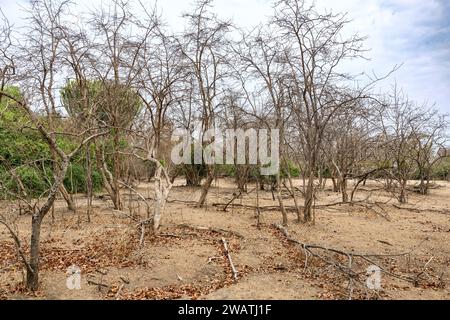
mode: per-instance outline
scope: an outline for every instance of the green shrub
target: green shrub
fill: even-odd
[[[450,158],[445,159],[434,166],[432,172],[432,176],[434,179],[443,180],[448,180],[450,177]]]
[[[66,176],[64,180],[64,184],[69,193],[87,193],[86,183],[87,179],[87,175],[86,168],[79,164],[75,163],[70,165],[67,171]],[[92,176],[93,191],[100,191],[103,187],[103,180],[101,174],[97,171],[93,169]]]
[[[234,177],[236,173],[236,169],[235,165],[225,164],[221,165],[218,165],[217,167],[219,174],[219,175],[227,177]]]
[[[288,165],[289,173],[292,178],[298,178],[300,175],[300,169],[291,162],[289,162]],[[286,168],[283,168],[281,171],[281,177],[286,178],[288,177],[286,170]]]
[[[50,153],[48,147],[35,133],[25,132],[24,133],[11,131],[6,128],[0,128],[0,166],[8,164],[13,167],[21,165],[33,160],[49,158]]]
[[[24,166],[19,168],[16,172],[17,176],[21,181],[24,187],[27,194],[34,197],[40,196],[47,191],[50,187],[51,180],[47,182],[44,172],[34,167]],[[10,183],[8,187],[12,190],[20,190],[17,180],[10,176]]]
[[[296,178],[298,178],[300,175],[300,168],[291,163],[289,163],[289,169],[291,177]]]
[[[64,184],[69,193],[72,193],[85,192],[86,178],[86,174],[84,169],[81,165],[77,164],[71,164],[68,168],[65,179],[64,180]]]
[[[51,156],[50,148],[39,133],[35,130],[23,129],[28,123],[28,117],[22,109],[17,107],[11,100],[3,97],[0,102],[0,180],[3,186],[6,190],[0,190],[2,197],[9,197],[8,192],[15,193],[20,192],[20,187],[17,179],[9,172],[15,168],[17,176],[21,181],[28,196],[36,197],[40,196],[49,189],[53,179]],[[85,162],[85,153],[79,152],[75,157],[72,164],[70,165],[64,181],[64,184],[69,192],[86,192],[86,170],[83,165]],[[66,152],[71,152],[77,147],[78,142],[69,137],[58,135],[56,139],[59,147]],[[94,169],[92,178],[94,191],[99,191],[103,186],[102,175]],[[14,87],[10,87],[5,90],[20,98],[20,90]],[[46,117],[41,117],[42,122],[46,121]],[[126,141],[121,140],[121,144],[126,144]],[[59,119],[61,124],[65,120]]]

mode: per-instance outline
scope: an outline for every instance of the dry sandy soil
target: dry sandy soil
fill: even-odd
[[[343,251],[351,255],[353,277],[349,277],[349,256],[314,248],[315,257],[285,237],[273,224],[281,222],[281,213],[275,210],[262,210],[259,229],[255,215],[256,192],[251,192],[234,201],[225,212],[219,203],[227,203],[236,191],[231,180],[222,179],[216,182],[208,197],[208,206],[200,210],[192,204],[200,196],[198,189],[183,186],[183,181],[177,181],[165,210],[160,233],[154,236],[148,229],[140,246],[141,230],[138,223],[126,215],[133,214],[137,220],[146,218],[146,204],[142,201],[128,201],[128,193],[124,192],[126,212],[115,212],[106,196],[95,198],[91,223],[86,222],[84,197],[80,195],[75,198],[78,206],[77,214],[69,212],[60,200],[56,203],[54,221],[49,213],[45,219],[42,230],[41,289],[37,293],[29,294],[22,288],[23,271],[13,242],[5,228],[0,226],[0,298],[9,299],[350,299],[450,299],[450,183],[438,182],[438,188],[431,190],[431,196],[409,195],[409,204],[398,207],[395,200],[372,181],[357,194],[355,205],[322,206],[339,202],[341,197],[328,188],[318,193],[315,224],[306,225],[295,222],[296,215],[293,211],[289,212],[288,236],[300,242]],[[372,262],[382,267],[380,290],[370,290],[365,286],[366,270]],[[30,216],[22,214],[15,223],[25,251],[28,249]],[[69,290],[66,285],[67,268],[74,265],[81,269],[81,289]],[[277,205],[270,192],[259,192],[260,206],[265,207]],[[226,240],[233,261],[238,272],[238,280],[234,279],[223,245],[222,238]],[[152,184],[141,184],[138,189],[147,196],[152,194]],[[1,210],[5,215],[15,206],[11,203],[1,203]],[[285,205],[293,206],[292,198],[285,194]]]

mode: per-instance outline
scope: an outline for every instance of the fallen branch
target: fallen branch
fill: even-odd
[[[138,219],[135,217],[125,212],[118,210],[113,210],[113,212],[121,214],[130,219],[136,222],[138,222]]]
[[[343,251],[337,249],[322,247],[324,246],[312,245],[303,243],[291,237],[287,229],[281,225],[275,224],[274,227],[280,231],[285,237],[288,241],[296,245],[299,245],[304,251],[309,253],[312,256],[316,257],[325,262],[334,266],[341,271],[349,276],[354,277],[359,276],[354,271],[343,265],[338,262],[335,262],[327,260],[323,257],[312,250],[313,249],[317,249],[321,250],[335,253],[349,257],[353,255]]]
[[[382,240],[376,240],[379,242],[386,245],[393,246],[392,244],[386,241]]]
[[[120,294],[124,286],[124,284],[121,284],[116,293],[115,298],[117,300],[121,299],[120,298]]]
[[[208,260],[207,264],[208,263],[209,264],[213,262],[213,260],[221,259],[221,257],[209,257]]]
[[[93,285],[98,286],[99,292],[101,289],[101,287],[109,288],[110,286],[106,284],[100,282],[99,284],[98,282],[91,280],[87,280],[87,282],[89,285]]]
[[[226,212],[229,205],[231,205],[235,199],[239,198],[242,194],[242,191],[237,192],[239,193],[233,193],[233,198],[224,206],[223,211]]]
[[[232,270],[234,279],[237,280],[238,278],[238,273],[233,263],[231,255],[229,251],[227,243],[225,239],[225,238],[222,237],[222,241],[225,252],[225,253],[227,256],[230,266]]]
[[[182,238],[186,235],[180,235],[169,233],[161,233],[158,235],[162,237],[177,238]]]
[[[279,211],[281,207],[277,206],[261,206],[259,207],[251,205],[237,204],[213,203],[212,206],[216,207],[225,206],[229,206],[247,209],[249,210],[253,210],[268,211]],[[348,205],[358,205],[364,202],[365,201],[358,201],[354,202],[341,202],[319,205],[315,205],[314,208],[317,209],[321,209],[335,206]],[[289,212],[292,212],[297,213],[298,209],[294,206],[285,206],[285,210]],[[302,205],[297,208],[301,209],[305,208]]]
[[[434,258],[435,257],[431,257],[426,263],[422,269],[422,271],[416,275],[414,284],[416,288],[417,287],[418,287],[421,275],[423,274],[428,275],[426,272],[426,270],[428,266]]]
[[[129,277],[120,276],[121,281],[125,284],[129,284],[130,282],[131,281],[127,278]]]
[[[176,203],[189,204],[194,206],[198,204],[197,203],[196,201],[182,200],[174,199],[170,199],[172,200],[166,200],[167,203]]]
[[[239,238],[244,238],[244,236],[234,231],[218,228],[208,227],[198,226],[194,226],[186,224],[181,224],[176,226],[180,227],[195,230],[204,231],[208,231],[224,235],[231,235],[235,236]]]
[[[226,213],[228,206],[229,206],[238,198],[242,196],[242,192],[240,189],[239,192],[235,193],[233,193],[233,198],[227,203],[223,209],[223,211],[225,211]],[[246,193],[247,195],[251,193],[257,189],[255,188],[251,190]]]
[[[377,215],[383,218],[389,222],[391,222],[391,220],[384,208],[378,203],[369,204],[365,204],[361,203],[360,206],[365,208],[371,211]],[[382,212],[380,212],[374,209],[374,205],[382,210]]]
[[[304,243],[291,237],[286,228],[280,225],[275,224],[274,227],[282,233],[288,241],[301,247],[305,253],[308,253],[311,256],[318,258],[327,264],[333,266],[339,271],[345,274],[358,282],[363,283],[358,277],[362,274],[354,272],[350,267],[350,263],[346,266],[330,258],[325,258],[325,257],[313,250],[317,250],[330,253],[334,253],[346,257],[350,261],[355,262],[355,258],[359,258],[371,264],[379,267],[381,271],[390,276],[411,283],[415,284],[415,279],[413,278],[395,274],[388,271],[378,263],[374,262],[371,258],[398,257],[410,255],[417,247],[414,248],[407,252],[395,254],[375,254],[355,253],[351,253],[338,249],[312,244]],[[418,246],[420,246],[423,242]]]
[[[447,215],[450,215],[450,210],[446,209],[438,210],[440,209],[434,209],[428,208],[430,209],[424,208],[426,209],[412,208],[404,207],[399,205],[393,204],[392,206],[400,210],[404,210],[417,213],[422,213],[429,212]]]

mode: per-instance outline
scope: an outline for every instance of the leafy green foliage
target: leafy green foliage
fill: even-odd
[[[3,187],[13,193],[24,191],[28,196],[37,197],[45,193],[50,187],[53,180],[51,153],[48,145],[37,131],[31,128],[27,116],[23,110],[17,107],[16,102],[3,96],[0,103],[0,181]],[[85,154],[79,153],[70,166],[67,174],[64,183],[69,192],[86,192],[86,168],[78,163],[85,163]],[[77,142],[68,137],[57,136],[57,145],[68,153],[76,148]],[[104,186],[100,173],[94,170],[92,178],[94,191],[100,190]],[[6,88],[7,92],[19,98],[21,93],[16,87]],[[3,191],[1,195],[5,198],[7,192]]]
[[[86,186],[87,175],[85,167],[79,164],[75,163],[70,165],[67,172],[66,176],[64,180],[64,184],[69,193],[84,193],[87,191]],[[93,169],[92,176],[92,180],[93,190],[97,191],[101,190],[103,186],[103,182],[101,174],[97,171]]]
[[[88,81],[83,89],[77,81],[69,81],[64,88],[60,90],[62,104],[70,116],[76,118],[80,120],[85,120],[89,116],[90,110],[88,110],[89,106],[93,106],[100,98],[101,86],[101,81]]]
[[[289,172],[291,177],[294,178],[298,178],[300,175],[300,169],[291,162],[289,162],[288,165]],[[283,177],[287,177],[287,173],[285,168],[284,168],[281,173],[282,178]]]
[[[15,193],[22,194],[22,196],[24,191],[28,196],[34,197],[38,197],[45,193],[49,188],[52,181],[52,176],[50,170],[45,170],[41,169],[36,166],[20,166],[15,171],[15,175],[11,175],[10,172],[4,170],[4,168],[0,168],[0,180],[5,188],[10,192]]]
[[[125,128],[130,124],[142,108],[142,101],[139,95],[130,87],[112,82],[103,82],[96,80],[90,80],[82,84],[72,81],[68,82],[64,88],[60,91],[63,105],[69,115],[81,121],[83,121],[93,116],[95,120],[109,124],[115,127]]]
[[[450,158],[444,158],[444,159],[436,164],[433,169],[432,174],[435,179],[444,180],[449,180],[450,178]]]

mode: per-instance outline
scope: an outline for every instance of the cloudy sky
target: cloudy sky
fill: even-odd
[[[346,12],[353,21],[348,27],[347,32],[355,32],[369,37],[366,46],[372,50],[366,54],[370,61],[355,63],[349,67],[354,70],[383,74],[396,65],[404,64],[390,79],[391,84],[396,81],[412,99],[422,102],[427,101],[431,104],[435,103],[442,112],[450,113],[450,0],[316,0],[316,4],[323,9],[328,9],[334,12]],[[216,0],[215,5],[217,14],[224,18],[232,18],[236,24],[245,27],[250,27],[264,21],[272,12],[271,0]],[[190,8],[192,1],[188,0],[159,0],[158,5],[162,10],[163,16],[175,31],[182,30],[182,21],[179,16]],[[0,7],[4,12],[15,24],[20,25],[23,14],[20,8],[27,0],[0,0]],[[95,8],[101,4],[102,0],[72,0],[81,7]],[[154,4],[154,0],[140,0],[144,3]]]

